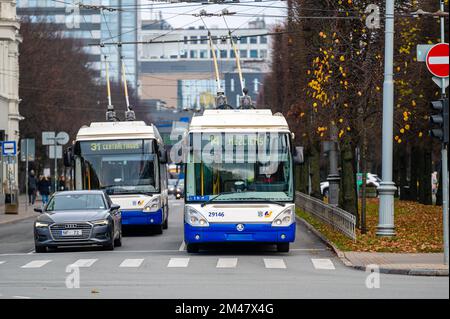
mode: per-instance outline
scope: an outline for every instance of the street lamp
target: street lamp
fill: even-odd
[[[383,97],[383,110],[382,133],[382,181],[378,189],[380,195],[379,214],[379,221],[376,232],[377,236],[383,236],[390,237],[395,235],[394,220],[394,196],[396,189],[395,183],[392,180],[393,150],[393,117],[394,93],[393,70],[394,46],[394,0],[386,0],[385,45],[385,59],[384,74]]]

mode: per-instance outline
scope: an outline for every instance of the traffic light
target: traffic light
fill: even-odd
[[[430,131],[430,136],[434,137],[438,139],[443,143],[449,143],[449,99],[442,99],[431,102],[431,106],[433,110],[439,112],[430,116],[430,121],[433,127]]]

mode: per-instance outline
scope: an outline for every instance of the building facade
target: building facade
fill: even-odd
[[[37,0],[18,0],[18,14],[21,18],[28,19],[32,22],[54,23],[64,36],[78,39],[85,44],[85,51],[89,56],[89,67],[98,72],[99,79],[105,81],[105,55],[109,65],[110,79],[118,82],[122,80],[121,57],[123,58],[128,83],[135,88],[137,84],[137,45],[109,46],[90,46],[89,44],[105,42],[114,42],[137,41],[139,15],[137,11],[131,8],[137,4],[139,0],[84,0],[81,7],[76,4],[71,5],[69,1]],[[100,5],[112,10],[100,10]]]
[[[24,118],[19,114],[19,75],[18,50],[21,39],[19,32],[20,25],[16,17],[16,0],[0,0],[0,141],[15,141],[18,146],[19,139],[19,121]],[[0,180],[1,184],[0,197],[3,197],[4,189],[4,183],[10,173],[13,181],[12,188],[18,187],[17,183],[18,177],[17,164],[13,165],[6,165],[6,159],[1,157],[0,151]]]
[[[208,39],[208,32],[212,32],[213,48],[216,54],[221,80],[221,88],[225,90],[229,104],[235,107],[239,105],[239,98],[242,94],[242,90],[237,69],[235,52],[228,36],[228,29],[214,28],[207,30],[203,27],[184,29],[174,29],[164,20],[142,21],[139,37],[141,42],[153,42],[139,45],[138,51],[139,59],[139,78],[138,91],[140,98],[145,100],[160,99],[164,101],[169,108],[190,109],[210,108],[214,106],[217,89],[213,60],[213,56]],[[270,39],[266,34],[268,30],[263,19],[259,19],[250,22],[247,28],[238,29],[233,32],[233,39],[237,47],[243,73],[245,87],[249,90],[249,94],[255,102],[263,79],[268,70],[271,44]]]

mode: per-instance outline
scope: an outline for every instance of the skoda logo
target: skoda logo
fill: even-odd
[[[244,225],[243,224],[239,224],[236,226],[236,230],[239,231],[243,231],[244,229]]]

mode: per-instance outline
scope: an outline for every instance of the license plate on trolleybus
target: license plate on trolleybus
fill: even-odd
[[[70,229],[72,230],[62,230],[61,233],[62,236],[82,236],[82,230]]]

